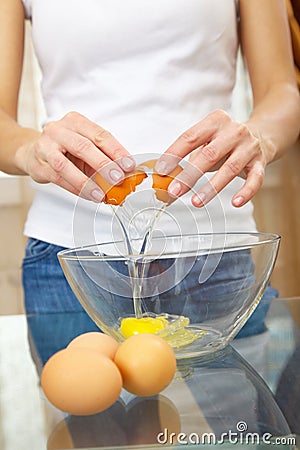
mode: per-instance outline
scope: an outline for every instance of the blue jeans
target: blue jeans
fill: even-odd
[[[27,242],[25,257],[23,261],[23,282],[25,298],[25,309],[28,316],[36,314],[65,313],[72,313],[76,312],[83,316],[87,316],[81,332],[98,329],[87,315],[71,289],[62,271],[57,257],[57,253],[64,248],[31,238]],[[269,286],[255,311],[244,326],[239,332],[238,337],[243,337],[263,332],[266,328],[264,322],[271,300],[277,296],[277,291]],[[181,286],[182,293],[189,293],[190,303],[189,307],[197,307],[197,292],[193,293],[185,284],[183,279]],[[220,289],[222,290],[222,280],[221,276],[226,278],[226,267],[229,265],[225,258],[223,267],[217,269],[214,276],[218,283]],[[71,340],[72,336],[67,336],[67,329],[65,338]],[[164,301],[168,302],[168,296],[167,294]],[[169,296],[172,297],[172,292],[170,291]],[[237,282],[239,282],[237,274]]]

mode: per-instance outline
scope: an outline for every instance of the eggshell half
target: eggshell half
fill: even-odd
[[[137,185],[139,185],[147,176],[145,172],[141,170],[135,170],[125,175],[124,179],[121,183],[114,185],[111,184],[98,173],[96,174],[95,178],[95,182],[98,184],[105,194],[104,203],[115,205],[122,205],[126,198],[129,194],[135,191]]]

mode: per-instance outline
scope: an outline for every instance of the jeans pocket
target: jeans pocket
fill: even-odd
[[[62,248],[50,243],[49,243],[33,238],[29,238],[26,245],[25,251],[25,255],[23,261],[23,265],[24,265],[38,261],[46,257],[50,254],[55,251],[57,252]]]

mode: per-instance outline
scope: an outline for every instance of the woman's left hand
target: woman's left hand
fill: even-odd
[[[246,178],[244,185],[232,198],[232,204],[237,207],[242,206],[252,198],[261,186],[264,178],[266,164],[272,159],[271,150],[259,136],[254,135],[249,126],[232,120],[228,114],[221,110],[217,110],[183,133],[167,150],[159,159],[156,165],[156,171],[162,175],[166,175],[171,172],[181,159],[190,154],[189,162],[184,169],[171,183],[168,190],[171,196],[179,197],[191,189],[196,182],[205,172],[216,171],[211,180],[192,196],[193,206],[200,207],[207,203],[214,197],[229,183],[238,175]]]

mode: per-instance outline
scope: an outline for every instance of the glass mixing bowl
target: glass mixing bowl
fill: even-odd
[[[58,253],[59,260],[68,282],[82,305],[101,330],[121,342],[129,336],[141,332],[155,333],[167,340],[174,349],[177,358],[188,358],[212,352],[224,347],[231,341],[254,311],[260,300],[268,283],[276,257],[280,239],[278,235],[262,233],[220,233],[166,236],[159,236],[154,233],[145,254],[128,254],[126,243],[122,241],[105,243],[62,251]],[[138,242],[132,248],[139,248]]]

